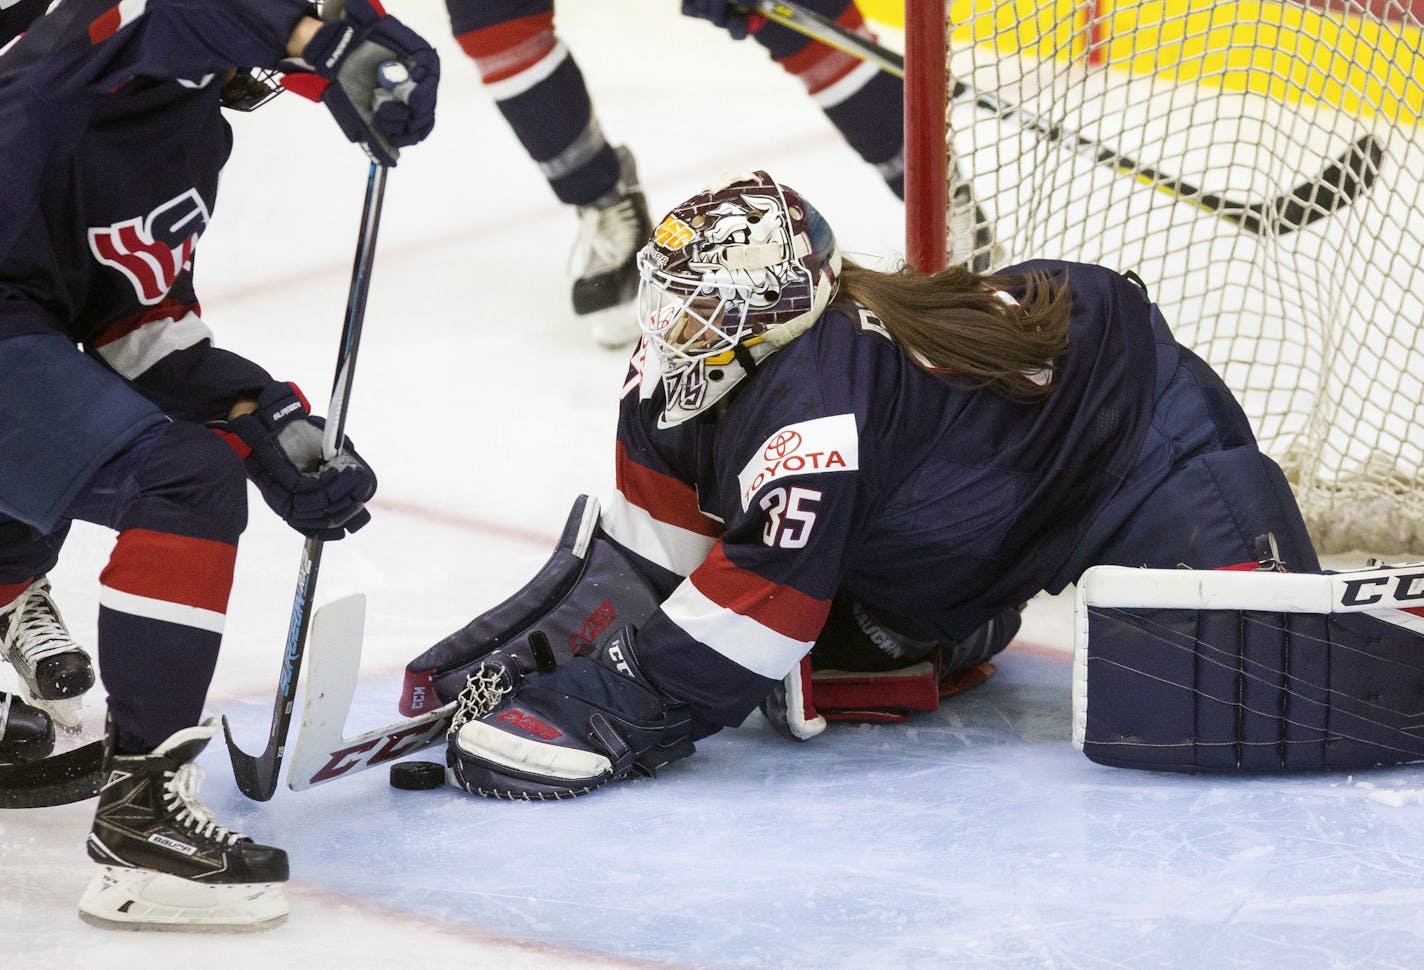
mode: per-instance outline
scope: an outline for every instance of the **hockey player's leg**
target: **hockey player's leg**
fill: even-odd
[[[44,711],[25,703],[13,694],[0,691],[0,764],[9,764],[36,761],[49,756],[54,747],[55,735],[52,721]]]
[[[216,719],[180,730],[145,754],[122,754],[114,749],[118,732],[111,730],[96,814],[87,843],[88,855],[103,868],[90,882],[78,906],[84,921],[111,928],[185,930],[239,930],[268,928],[284,921],[288,910],[282,885],[288,877],[288,860],[283,850],[263,845],[222,826],[197,797],[203,771],[193,762],[218,729]]]
[[[878,172],[898,198],[904,199],[904,81],[867,62],[779,25],[768,23],[755,33],[757,39],[786,71],[801,80],[812,98],[855,151]],[[966,266],[976,272],[988,271],[995,260],[993,232],[987,215],[976,201],[971,184],[953,162],[948,216],[949,263]],[[806,0],[803,6],[833,20],[846,29],[872,36],[857,5],[851,0]]]
[[[250,929],[274,924],[286,914],[279,885],[286,877],[286,857],[280,850],[256,845],[222,827],[197,800],[198,769],[191,763],[216,729],[215,721],[198,725],[218,652],[239,537],[246,524],[246,481],[236,452],[209,430],[192,424],[168,423],[145,433],[101,469],[70,508],[75,517],[114,527],[120,534],[101,579],[98,631],[100,670],[109,698],[108,762],[89,846],[90,856],[103,867],[84,896],[80,911],[88,921],[135,928]]]
[[[579,315],[598,315],[592,322],[595,339],[608,346],[630,344],[639,333],[631,313],[603,313],[630,303],[636,294],[637,276],[632,257],[652,231],[646,204],[629,150],[611,146],[601,130],[581,70],[554,30],[553,0],[446,0],[453,32],[466,53],[475,61],[486,89],[560,201],[577,208],[579,227],[570,262],[573,310]]]

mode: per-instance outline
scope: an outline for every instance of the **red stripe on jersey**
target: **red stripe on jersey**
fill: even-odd
[[[517,19],[457,35],[456,39],[466,54],[476,61],[483,83],[493,83],[517,75],[539,61],[554,48],[557,40],[553,30],[553,11]]]
[[[100,579],[102,585],[133,595],[225,613],[232,585],[237,547],[221,542],[141,529],[129,529],[121,533]]]
[[[723,542],[719,540],[689,579],[702,594],[718,605],[749,618],[786,637],[806,643],[814,642],[824,625],[830,609],[830,601],[817,599],[788,586],[772,583],[753,572],[737,566],[725,555]]]
[[[96,348],[100,348],[130,334],[151,322],[167,319],[178,320],[190,313],[201,316],[201,308],[198,302],[187,303],[171,298],[165,298],[160,304],[137,315],[112,324],[102,332],[91,344]]]
[[[116,5],[91,22],[88,33],[92,44],[98,44],[114,35],[122,25],[122,18],[119,7]]]
[[[616,444],[616,487],[631,504],[648,512],[655,520],[711,538],[718,538],[723,532],[722,525],[703,515],[698,509],[696,491],[692,486],[672,476],[657,472],[635,462],[630,458],[623,443]]]
[[[816,40],[807,44],[796,52],[778,61],[785,70],[803,81],[809,93],[815,94],[840,80],[862,63],[858,58]],[[853,2],[836,21],[837,25],[871,38],[869,31],[863,30],[864,20],[857,6]]]

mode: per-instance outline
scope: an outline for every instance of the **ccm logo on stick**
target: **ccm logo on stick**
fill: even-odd
[[[1360,606],[1384,603],[1405,603],[1413,605],[1424,605],[1424,571],[1381,575],[1343,580],[1344,589],[1339,601],[1342,606]]]

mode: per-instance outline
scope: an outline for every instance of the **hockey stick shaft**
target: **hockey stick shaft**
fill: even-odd
[[[244,795],[262,802],[271,798],[276,789],[293,710],[323,546],[321,538],[308,538],[304,543],[267,743],[262,752],[255,756],[245,753],[235,744],[227,716],[222,719],[236,783]],[[334,380],[322,448],[328,459],[335,456],[344,437],[344,430],[367,301],[388,169],[382,164],[371,162]]]
[[[1048,142],[1060,142],[1089,156],[1096,162],[1135,179],[1174,198],[1232,222],[1250,233],[1283,235],[1311,224],[1347,205],[1370,188],[1377,177],[1384,150],[1374,135],[1365,135],[1327,165],[1320,176],[1266,202],[1243,204],[1206,191],[1184,180],[1159,171],[1080,133],[1038,117],[1027,109],[973,89],[957,80],[950,94],[954,101],[972,97],[977,108],[1014,122]],[[749,0],[745,9],[820,42],[874,64],[902,80],[906,76],[903,57],[823,16],[787,0]]]

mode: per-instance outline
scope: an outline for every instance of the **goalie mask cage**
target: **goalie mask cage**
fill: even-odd
[[[967,182],[994,231],[993,267],[1035,257],[1061,258],[1138,272],[1181,340],[1211,362],[1244,403],[1262,446],[1286,471],[1320,550],[1424,551],[1424,197],[1424,0],[1139,0],[906,0],[907,254],[922,269],[943,263],[953,179]]]

